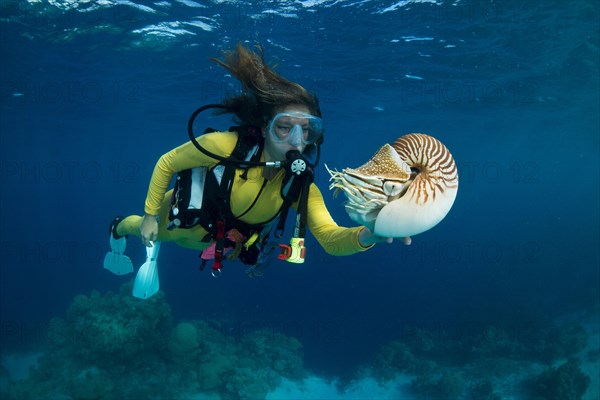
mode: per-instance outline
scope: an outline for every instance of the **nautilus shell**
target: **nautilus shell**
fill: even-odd
[[[447,215],[455,200],[458,188],[458,174],[456,165],[452,156],[446,147],[438,140],[425,134],[413,133],[398,138],[392,145],[386,144],[365,164],[355,169],[346,168],[341,171],[327,169],[331,176],[330,189],[336,189],[334,195],[341,191],[346,195],[345,209],[352,220],[371,229],[375,234],[386,237],[401,237],[412,236],[428,230],[436,225]]]

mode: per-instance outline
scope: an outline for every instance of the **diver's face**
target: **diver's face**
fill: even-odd
[[[264,149],[265,161],[272,161],[285,160],[287,153],[293,149],[302,153],[307,145],[301,140],[291,140],[287,141],[283,140],[275,140],[272,135],[269,134],[268,130],[268,126],[262,126],[262,133],[265,140],[265,145]],[[293,112],[310,113],[307,106],[298,104],[299,105],[290,105],[276,110],[275,114],[287,112]],[[302,121],[287,121],[295,124],[302,124]],[[280,127],[284,129],[286,127]]]

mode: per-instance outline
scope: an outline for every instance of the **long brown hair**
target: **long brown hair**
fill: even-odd
[[[261,126],[274,116],[277,109],[293,104],[301,104],[306,106],[313,115],[321,116],[318,100],[316,96],[297,83],[287,80],[268,66],[265,60],[263,50],[260,46],[256,46],[257,52],[252,51],[239,43],[234,51],[227,51],[223,53],[223,60],[216,58],[210,59],[229,71],[242,85],[242,95],[226,98],[223,103],[227,108],[226,113],[233,113],[239,123]]]

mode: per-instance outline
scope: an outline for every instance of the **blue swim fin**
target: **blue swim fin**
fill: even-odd
[[[126,237],[122,237],[119,239],[114,239],[112,235],[110,237],[110,245],[111,251],[105,255],[104,264],[104,268],[117,275],[122,275],[132,273],[134,269],[130,258],[123,254],[126,247]]]
[[[157,268],[157,259],[160,247],[160,242],[154,242],[152,247],[146,247],[147,255],[146,261],[139,269],[135,279],[133,290],[133,296],[142,299],[147,299],[159,291],[159,282]]]

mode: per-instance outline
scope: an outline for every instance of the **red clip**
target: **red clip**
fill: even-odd
[[[223,221],[217,220],[216,224],[217,224],[216,244],[215,251],[214,262],[212,268],[214,272],[220,272],[222,262],[223,258],[224,238],[225,234],[225,226]]]
[[[278,245],[281,251],[282,252],[278,255],[278,259],[281,260],[285,260],[291,257],[292,253],[292,251],[291,246],[284,244],[280,244]]]

